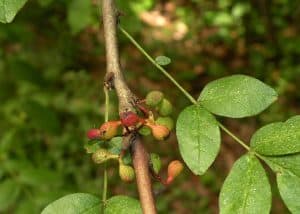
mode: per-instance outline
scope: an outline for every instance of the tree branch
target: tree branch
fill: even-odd
[[[121,68],[120,64],[118,47],[117,38],[117,24],[118,12],[116,8],[114,0],[102,0],[102,8],[104,31],[106,50],[107,67],[106,80],[109,76],[110,82],[111,80],[114,88],[115,88],[119,101],[119,114],[128,111],[136,111],[134,106],[133,106],[137,99],[135,95],[131,91],[128,87],[125,81]],[[133,163],[135,170],[137,184],[141,203],[144,214],[156,214],[156,209],[153,195],[149,169],[149,156],[142,143],[140,137],[137,133],[133,133],[128,136],[124,137],[123,141],[127,141],[131,146],[132,155]]]

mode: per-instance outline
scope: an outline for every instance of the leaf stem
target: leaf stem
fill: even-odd
[[[179,89],[192,103],[196,104],[197,102],[179,83],[161,66],[144,50],[130,34],[124,29],[119,25],[119,28],[124,35],[129,39],[144,56],[156,67]]]
[[[103,182],[103,186],[102,199],[104,205],[107,199],[107,189],[108,185],[107,172],[107,167],[105,163],[104,169],[103,180],[104,178]],[[105,115],[104,113],[105,122],[109,121],[108,120],[109,114],[109,95],[108,90],[105,86],[104,88],[105,100]]]
[[[151,57],[127,31],[119,25],[119,28],[121,31],[134,45],[153,65],[159,69],[159,71],[163,73],[189,100],[194,104],[198,104],[195,98],[192,97],[176,80],[161,66]],[[217,121],[220,128],[235,140],[242,146],[247,150],[250,151],[250,147],[245,144],[247,143],[244,142],[235,135],[222,124],[218,121]]]
[[[242,146],[247,150],[250,151],[250,147],[244,142],[235,135],[230,131],[222,124],[218,121],[217,121],[220,128],[230,136]]]
[[[103,91],[104,89],[105,99],[105,111],[104,118],[105,122],[107,122],[109,118],[109,93],[107,88],[105,87],[104,87]]]

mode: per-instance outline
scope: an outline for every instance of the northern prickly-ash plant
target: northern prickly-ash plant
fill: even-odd
[[[161,56],[153,59],[122,26],[122,18],[116,8],[113,0],[102,0],[102,10],[107,59],[107,72],[104,83],[106,99],[106,108],[105,121],[97,128],[93,128],[87,131],[88,142],[85,147],[91,158],[97,164],[101,164],[105,168],[105,162],[110,161],[117,161],[119,176],[123,182],[132,182],[135,178],[138,188],[140,200],[125,196],[115,196],[107,199],[107,173],[105,169],[103,178],[104,182],[102,200],[91,194],[79,193],[68,195],[52,203],[43,210],[42,214],[71,213],[142,213],[150,214],[157,213],[150,179],[160,182],[164,188],[168,188],[175,178],[179,176],[184,168],[183,162],[196,175],[203,175],[213,163],[219,153],[221,141],[221,130],[230,136],[245,149],[245,153],[234,164],[221,189],[219,197],[219,209],[221,214],[246,214],[250,213],[265,214],[270,213],[272,194],[268,176],[262,163],[269,167],[276,175],[277,186],[281,197],[291,213],[300,213],[300,115],[291,117],[282,122],[276,122],[263,126],[254,133],[249,144],[241,140],[220,122],[224,117],[237,119],[254,116],[262,112],[277,100],[277,94],[274,89],[257,79],[244,75],[234,75],[218,79],[207,84],[196,100],[162,67],[170,63],[169,57]],[[176,86],[191,103],[179,115],[175,126],[172,117],[173,106],[161,91],[152,91],[147,94],[144,99],[138,99],[131,91],[125,82],[122,71],[117,46],[117,33],[122,34],[164,75]],[[148,137],[152,136],[156,141],[164,141],[170,134],[174,126],[176,127],[176,134],[182,161],[174,160],[169,163],[167,170],[162,172],[159,152],[148,154],[143,144],[141,136]],[[18,11],[26,1],[3,1],[0,10],[4,15],[0,17],[0,22],[11,22]],[[108,96],[110,90],[115,90],[119,100],[119,119],[108,121]]]

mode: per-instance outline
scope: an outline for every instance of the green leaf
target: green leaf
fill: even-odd
[[[16,200],[19,195],[20,191],[20,186],[19,188],[18,184],[11,180],[6,180],[1,183],[0,184],[0,211],[4,211],[12,205]]]
[[[270,87],[262,82],[254,78],[244,75],[232,75],[234,76],[225,77],[214,81],[207,84],[201,93],[197,101],[208,110],[213,113],[217,115],[235,118],[239,118],[251,116],[255,115],[266,109],[267,107],[277,99],[277,94],[274,89]]]
[[[92,8],[91,1],[73,0],[72,0],[68,8],[68,15],[67,19],[71,29],[72,34],[76,34],[80,32],[80,31],[84,29],[91,24],[93,20],[92,17]]]
[[[259,162],[256,157],[250,154],[242,156],[239,160],[238,159],[231,170],[222,187],[219,199],[220,211],[221,214],[261,214],[266,214],[270,212],[271,204],[271,191],[269,182],[266,174],[264,169]]]
[[[99,213],[101,209],[102,203],[100,199],[93,195],[84,193],[74,193],[76,194],[71,194],[63,197],[57,200],[50,204],[43,210],[41,214],[55,214],[59,213],[68,214],[92,214]]]
[[[180,114],[177,121],[176,128],[176,132],[178,140],[180,152],[183,159],[187,165],[195,174],[200,175],[205,173],[215,159],[219,151],[220,145],[220,131],[217,122],[213,116],[203,108],[197,105],[193,105],[184,109]]]
[[[295,116],[284,122],[278,122],[267,125],[261,128],[252,136],[251,141],[251,145],[250,143],[251,148],[260,154],[265,155],[279,155],[290,154],[300,152],[300,116]]]
[[[171,59],[165,56],[159,56],[155,58],[156,63],[158,63],[158,64],[163,66],[167,65],[171,63]]]
[[[281,173],[283,170],[296,175],[300,178],[300,154],[298,153],[296,154],[285,155],[279,156],[264,156],[264,159],[266,163],[270,166],[270,168],[277,173]]]
[[[60,122],[56,113],[48,107],[44,106],[37,102],[32,100],[30,100],[25,103],[23,107],[25,112],[27,113],[29,119],[32,123],[32,124],[35,128],[44,130],[49,132],[53,134],[58,133],[60,130]]]
[[[122,144],[123,138],[121,137],[115,137],[111,139],[108,143],[108,151],[109,151],[114,154],[119,155],[121,153],[122,149]],[[122,158],[124,164],[128,165],[132,163],[132,161],[130,153],[126,153],[124,157],[123,155],[123,160]]]
[[[0,22],[4,23],[8,23],[12,22],[14,18],[18,12],[24,5],[27,1],[28,0],[0,0]]]
[[[284,202],[288,208],[293,214],[300,213],[300,177],[286,171],[281,172],[283,173],[277,173],[277,182],[280,194]]]
[[[97,141],[92,140],[92,141],[87,142],[89,143],[85,143],[84,147],[85,149],[88,154],[94,153],[100,148],[100,144],[104,143],[103,142],[96,140]]]
[[[109,151],[113,153],[114,154],[120,154],[120,153],[122,149],[122,137],[115,137],[110,140],[108,146],[109,144]]]
[[[277,183],[281,197],[289,209],[293,213],[300,213],[300,202],[299,198],[300,192],[300,154],[299,153],[295,154],[279,156],[264,156],[266,162],[272,169],[272,170],[276,172],[277,178]]]
[[[129,214],[127,213],[134,214],[142,214],[142,210],[139,201],[133,198],[127,197],[129,196],[125,196],[119,195],[121,196],[115,196],[109,199],[106,204],[104,212],[104,214],[117,214],[115,213],[122,214]]]

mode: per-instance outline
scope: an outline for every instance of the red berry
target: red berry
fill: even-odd
[[[89,131],[88,129],[87,136],[90,140],[100,138],[101,134],[100,130],[98,129],[90,129]]]
[[[141,120],[137,114],[131,111],[126,111],[128,112],[122,112],[120,115],[121,123],[124,125],[122,126],[129,127],[136,126]]]

